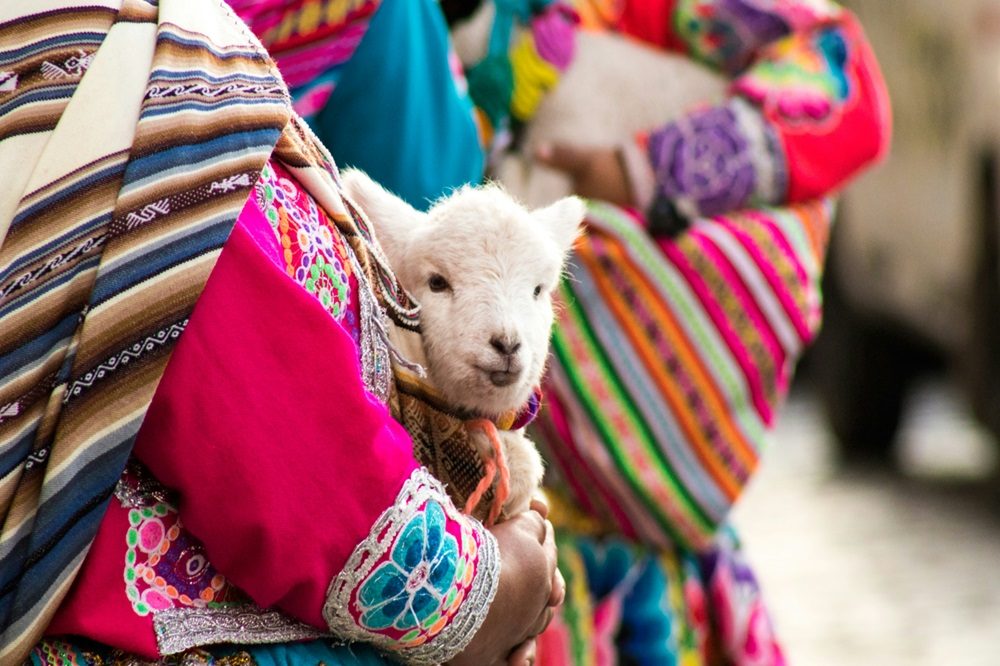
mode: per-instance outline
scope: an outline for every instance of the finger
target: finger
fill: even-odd
[[[554,570],[552,586],[548,602],[549,607],[558,607],[564,602],[566,594],[566,582],[558,567]]]
[[[520,644],[509,656],[507,662],[508,666],[531,666],[535,662],[537,646],[534,637]]]
[[[557,553],[557,549],[555,541],[554,528],[551,522],[547,519],[543,519],[541,543],[546,551],[546,555],[554,567]]]
[[[544,532],[540,542],[545,548],[547,556],[550,556],[550,561],[554,564],[557,553],[557,549],[554,532],[554,528],[550,520],[545,519],[543,527]]]
[[[566,172],[572,175],[578,174],[586,169],[590,161],[589,153],[590,151],[565,144],[544,142],[538,145],[534,152],[536,159],[550,167]]]
[[[524,528],[536,536],[539,544],[545,545],[546,541],[549,537],[546,521],[538,511],[530,510],[520,513],[515,519],[520,521]]]
[[[548,518],[550,508],[547,499],[542,491],[540,489],[532,498],[528,509],[535,511],[544,518]]]
[[[537,636],[543,632],[551,622],[555,614],[554,608],[550,607],[546,607],[538,617],[530,630],[529,635],[533,637]]]

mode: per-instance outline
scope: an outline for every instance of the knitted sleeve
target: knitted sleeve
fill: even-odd
[[[827,0],[789,0],[765,3],[758,0],[679,0],[634,5],[658,5],[669,26],[663,33],[638,36],[659,40],[662,47],[683,51],[732,77],[728,99],[716,106],[700,108],[636,140],[649,161],[626,160],[634,181],[656,184],[636,189],[653,193],[650,211],[653,216],[668,210],[686,218],[719,214],[744,207],[802,201],[835,191],[860,169],[880,157],[887,148],[890,133],[889,102],[878,65],[858,21],[850,12]],[[622,29],[629,31],[631,23],[623,22]]]

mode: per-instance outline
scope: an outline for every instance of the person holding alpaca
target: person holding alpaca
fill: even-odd
[[[227,6],[215,0],[53,0],[41,11],[33,1],[5,3],[0,11],[0,52],[5,78],[0,94],[0,171],[6,184],[0,196],[0,508],[0,664],[157,664],[362,664],[397,660],[418,664],[530,663],[534,642],[564,595],[546,506],[539,504],[491,529],[457,510],[441,485],[414,457],[412,440],[388,409],[393,386],[384,317],[411,323],[418,310],[400,288],[363,213],[349,203],[330,155],[291,108],[283,78],[257,40]]]
[[[763,441],[790,381],[795,360],[819,326],[819,279],[832,212],[831,194],[885,152],[889,134],[888,107],[877,64],[852,14],[834,3],[814,0],[658,0],[608,3],[496,2],[512,41],[483,49],[489,62],[459,72],[433,2],[383,0],[370,14],[356,56],[337,69],[316,58],[315,82],[335,82],[316,114],[355,113],[358,124],[314,125],[338,158],[364,169],[419,209],[447,190],[485,175],[458,175],[447,166],[462,160],[470,171],[516,139],[518,124],[530,123],[538,99],[572,63],[575,7],[587,27],[619,30],[713,66],[733,79],[728,100],[642,134],[626,146],[595,149],[550,144],[538,157],[570,173],[580,193],[630,208],[595,205],[572,263],[589,282],[566,281],[576,303],[589,288],[588,310],[566,310],[555,328],[556,354],[540,425],[554,471],[553,517],[559,522],[561,568],[568,579],[569,606],[541,641],[539,663],[603,663],[616,659],[647,663],[784,664],[755,578],[725,517],[756,466]],[[281,61],[333,32],[303,19],[305,3],[286,3],[284,18],[250,24]],[[578,377],[605,378],[601,395],[629,403],[634,395],[620,388],[652,373],[659,384],[645,394],[683,426],[651,427],[642,414],[610,414],[607,402],[586,394],[583,382],[569,382],[574,370]],[[652,362],[618,367],[606,361],[637,330],[649,348],[671,350],[671,342],[655,338],[667,320],[689,337],[685,357],[651,354]],[[638,429],[645,474],[629,466],[616,433],[628,434]],[[741,264],[764,291],[726,299]],[[610,339],[594,337],[595,315],[602,307],[619,313]],[[354,139],[379,121],[385,139],[376,152]],[[456,19],[471,14],[480,3],[457,0],[440,3]],[[311,103],[308,81],[301,86],[301,103]],[[682,293],[687,309],[662,295]],[[511,24],[527,26],[527,36],[513,36]],[[754,306],[757,296],[780,308]],[[349,93],[362,90],[379,90],[379,97]],[[599,7],[599,27],[587,7]]]

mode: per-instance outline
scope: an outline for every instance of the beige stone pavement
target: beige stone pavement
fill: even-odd
[[[923,386],[904,426],[900,449],[905,476],[869,471],[839,473],[833,447],[808,390],[796,390],[784,413],[764,465],[736,510],[735,519],[763,585],[791,666],[1000,666],[1000,481],[995,473],[998,445],[976,427],[944,384]]]

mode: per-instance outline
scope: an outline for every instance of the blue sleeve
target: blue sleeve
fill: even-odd
[[[470,99],[453,77],[449,63],[449,39],[444,18],[434,0],[385,0],[372,19],[368,32],[345,68],[325,108],[312,119],[312,126],[341,167],[356,166],[421,210],[450,188],[483,179],[484,157]]]

